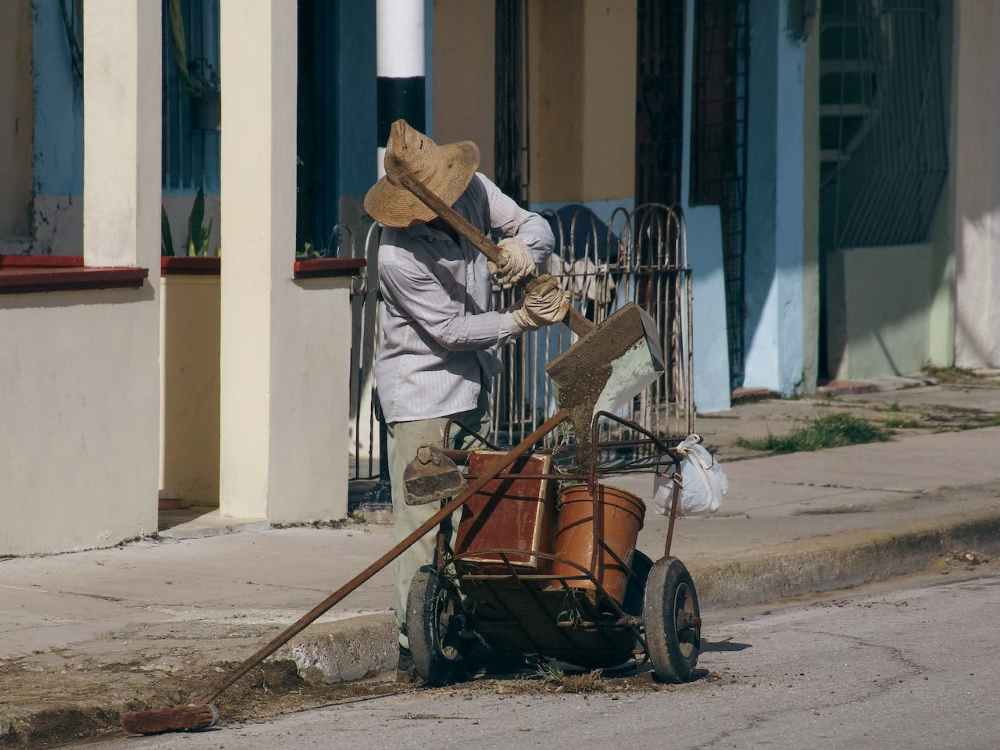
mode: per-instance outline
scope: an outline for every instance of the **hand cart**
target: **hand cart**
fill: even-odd
[[[529,454],[535,465],[523,460],[495,476],[476,513],[469,513],[467,501],[454,552],[452,548],[453,525],[450,517],[443,519],[437,535],[435,563],[422,568],[412,580],[407,609],[407,632],[416,672],[431,685],[461,680],[487,661],[505,663],[530,657],[554,659],[589,668],[607,668],[649,662],[657,679],[678,683],[691,679],[700,653],[701,623],[696,585],[683,563],[670,555],[680,489],[680,456],[674,449],[681,438],[663,440],[634,422],[603,411],[593,418],[591,441],[596,456],[630,449],[644,458],[607,466],[591,460],[589,470],[572,460],[553,467],[551,452]],[[635,548],[635,534],[614,541],[609,535],[622,520],[642,525],[643,501],[599,482],[605,476],[652,469],[672,476],[673,491],[663,557],[654,561]],[[522,522],[503,524],[503,504],[525,500],[510,488],[529,479],[564,488],[558,522],[538,522],[527,544]],[[599,442],[601,420],[615,421],[639,437],[629,441]],[[456,462],[474,465],[475,452],[447,451]],[[469,544],[469,524],[478,537],[489,539],[490,546]],[[553,499],[543,491],[536,501],[552,510]],[[586,496],[589,516],[580,516],[579,496]],[[560,537],[574,537],[576,547],[570,550]],[[581,552],[580,540],[589,531],[590,540]],[[567,491],[577,499],[571,514]]]

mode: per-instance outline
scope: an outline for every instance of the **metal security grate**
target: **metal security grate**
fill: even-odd
[[[219,74],[219,0],[179,0],[188,75],[198,83],[208,82],[204,96],[193,95],[179,68],[177,46],[172,25],[172,0],[163,0],[162,60],[163,93],[162,97],[162,186],[164,190],[194,190],[202,186],[206,192],[217,193],[220,188],[220,134],[217,121],[212,121],[212,113],[217,114],[218,90],[210,91],[212,83],[217,85]]]
[[[680,204],[680,193],[683,123],[684,0],[638,0],[638,37],[636,127],[636,204],[657,203],[672,206]]]
[[[338,119],[338,108],[340,91],[338,57],[338,15],[326,0],[299,0],[297,131],[297,249],[303,249],[307,243],[322,254],[332,255],[337,251],[338,191],[338,143],[342,126]]]
[[[526,85],[525,0],[496,0],[495,75],[495,182],[502,191],[523,205],[526,171],[524,167],[527,127],[524,117],[526,111],[525,100]]]
[[[722,225],[728,338],[731,384],[734,388],[742,385],[744,370],[744,318],[747,133],[749,35],[748,0],[701,0],[696,7],[691,180],[690,192],[692,205],[719,205]]]
[[[925,241],[948,169],[946,115],[940,54],[941,40],[941,9],[938,0],[827,0],[822,7],[820,116],[821,170],[821,242],[825,249],[906,244]]]

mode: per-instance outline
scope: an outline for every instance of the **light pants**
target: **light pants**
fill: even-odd
[[[394,541],[399,543],[440,509],[440,503],[436,502],[412,506],[406,504],[403,480],[407,464],[414,459],[419,448],[424,445],[441,446],[449,417],[422,420],[391,423],[387,426],[390,478],[394,520]],[[405,628],[406,606],[412,579],[419,568],[434,561],[436,528],[427,533],[416,543],[400,555],[393,564],[396,595],[396,616],[400,631],[400,645],[408,647]],[[481,392],[477,408],[450,417],[476,433],[487,438],[490,426],[489,396],[485,387]],[[455,425],[451,425],[451,447],[460,448],[484,447]],[[460,510],[453,519],[456,530],[460,514]]]

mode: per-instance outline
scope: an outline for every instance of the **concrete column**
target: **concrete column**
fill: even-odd
[[[951,161],[954,172],[954,219],[953,226],[956,268],[955,283],[955,364],[961,367],[1000,367],[1000,147],[996,135],[1000,126],[1000,76],[996,73],[1000,55],[996,42],[1000,30],[1000,5],[990,0],[963,0],[954,3],[955,12],[953,156]]]
[[[84,5],[84,97],[86,104],[84,123],[84,256],[87,265],[102,266],[142,265],[149,268],[150,283],[156,288],[159,276],[161,172],[161,14],[160,3],[89,0]]]
[[[788,35],[787,13],[789,4],[763,0],[751,0],[750,91],[748,141],[747,232],[745,267],[746,328],[743,341],[746,348],[744,386],[769,388],[788,396],[800,390],[805,382],[803,282],[806,214],[805,207],[805,46]]]
[[[342,279],[294,280],[296,225],[297,4],[281,0],[222,0],[220,8],[222,95],[221,197],[223,253],[221,303],[221,397],[220,505],[223,515],[285,522],[337,518],[346,515],[348,380],[350,341],[349,283]]]

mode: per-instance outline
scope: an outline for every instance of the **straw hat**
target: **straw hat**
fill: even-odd
[[[475,143],[467,141],[439,146],[430,138],[411,127],[405,120],[399,119],[392,123],[386,149],[384,163],[387,174],[405,168],[451,207],[467,188],[479,165],[479,150]],[[382,177],[367,193],[364,200],[364,208],[371,217],[389,227],[404,228],[434,219],[436,214],[405,188],[393,184],[388,177]]]

